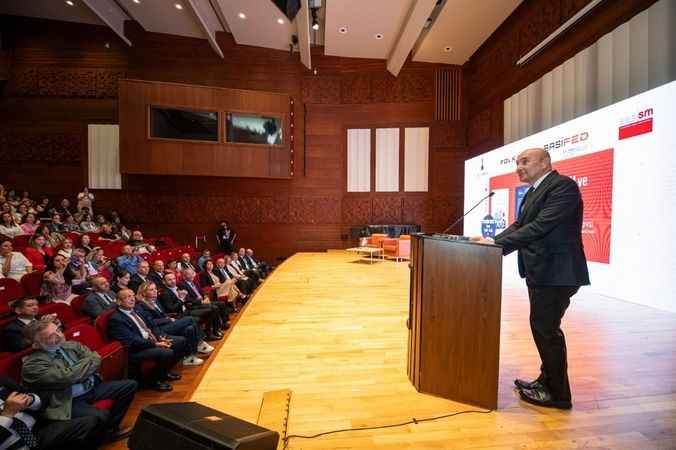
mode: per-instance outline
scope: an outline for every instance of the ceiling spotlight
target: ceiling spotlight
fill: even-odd
[[[348,31],[347,27],[343,27],[345,26],[338,28],[339,33],[344,34],[346,34]]]
[[[445,46],[447,47],[444,47],[444,52],[449,53],[453,51],[453,47],[449,46]]]
[[[312,27],[313,30],[318,31],[320,27],[318,22],[313,22]]]
[[[378,40],[384,39],[383,38],[383,34],[379,33],[376,33],[374,37]]]
[[[279,23],[280,25],[285,23],[283,19],[282,18],[278,18],[277,21],[278,25]]]
[[[140,4],[140,0],[134,0],[132,1],[136,4]]]
[[[176,3],[175,6],[176,9],[181,10],[183,9],[183,7],[180,3]]]
[[[74,6],[74,2],[70,0],[66,0],[65,3],[69,6]]]
[[[246,15],[242,12],[241,11],[238,15],[239,18],[242,19],[246,19]]]

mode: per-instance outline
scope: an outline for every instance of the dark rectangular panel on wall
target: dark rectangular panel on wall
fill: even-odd
[[[183,175],[198,176],[245,177],[268,178],[290,178],[290,148],[287,140],[283,145],[266,145],[226,143],[224,133],[226,112],[260,113],[281,118],[285,137],[290,135],[290,96],[276,93],[138,80],[121,80],[119,85],[120,157],[121,172],[127,174]],[[219,134],[217,142],[204,142],[189,140],[162,139],[151,137],[149,131],[150,106],[193,110],[218,112]]]

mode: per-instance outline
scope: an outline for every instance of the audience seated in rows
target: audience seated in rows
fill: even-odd
[[[229,302],[232,308],[236,311],[237,309],[237,299],[246,299],[246,295],[241,292],[237,287],[234,279],[225,277],[222,282],[221,279],[214,271],[215,265],[210,259],[204,262],[205,269],[200,274],[200,285],[203,287],[210,287],[215,293],[215,299],[224,299]]]
[[[199,353],[205,355],[209,354],[213,351],[213,347],[208,344],[204,340],[206,336],[199,326],[196,320],[191,316],[185,316],[177,319],[173,318],[166,314],[158,300],[158,289],[152,281],[146,281],[140,287],[137,295],[139,312],[146,322],[152,324],[168,335],[175,335],[182,336],[186,339],[187,355],[183,359],[183,365],[201,365],[204,361],[196,355]]]
[[[208,304],[204,304],[200,301],[193,301],[194,297],[189,297],[186,289],[179,289],[176,282],[176,276],[172,273],[168,273],[164,275],[164,288],[160,295],[160,302],[164,311],[168,314],[174,315],[177,317],[190,316],[194,317],[197,321],[205,325],[208,336],[207,340],[216,340],[221,339],[223,335],[220,330],[228,326],[227,323],[222,325],[218,311],[213,308]]]
[[[144,282],[149,281],[150,266],[148,262],[144,260],[145,261],[140,262],[137,268],[137,272],[131,277],[129,282],[127,286],[136,293],[138,293],[138,289]],[[155,283],[156,286],[161,287],[161,285],[157,285],[157,283]]]
[[[122,249],[122,253],[116,260],[117,266],[120,271],[125,271],[132,275],[136,273],[138,264],[143,260],[139,255],[137,250],[136,250],[130,245],[125,245]]]
[[[137,312],[135,294],[129,289],[124,289],[117,293],[117,308],[110,316],[107,326],[109,338],[121,342],[128,352],[129,369],[131,377],[158,391],[169,391],[173,388],[166,382],[180,379],[180,375],[170,371],[177,361],[186,356],[186,340],[183,336],[167,335],[151,323],[146,323],[141,315]],[[144,361],[152,361],[154,366],[149,377],[143,377],[141,369]]]
[[[42,235],[34,235],[29,242],[29,246],[23,252],[27,259],[28,259],[34,270],[44,270],[54,256],[54,251],[51,246],[48,246],[46,238]]]

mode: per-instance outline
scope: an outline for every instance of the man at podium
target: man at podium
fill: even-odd
[[[530,303],[530,326],[541,360],[540,375],[533,381],[516,379],[515,383],[523,400],[541,406],[569,409],[573,406],[567,371],[566,347],[564,334],[560,327],[561,321],[573,295],[577,292],[580,286],[589,284],[588,271],[582,243],[581,231],[583,215],[583,203],[577,182],[552,170],[550,155],[543,148],[533,148],[521,152],[516,160],[516,171],[520,180],[531,185],[521,203],[515,222],[493,239],[473,236],[472,240],[483,242],[488,241],[503,246],[503,256],[518,250],[518,266],[520,276],[526,279]]]

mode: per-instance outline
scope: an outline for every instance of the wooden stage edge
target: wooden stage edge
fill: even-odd
[[[358,262],[356,256],[340,250],[323,253],[299,253],[286,260],[262,285],[206,368],[183,370],[184,376],[173,395],[140,393],[125,423],[131,422],[144,402],[193,400],[255,424],[264,392],[290,388],[291,396],[288,431],[292,435],[310,435],[338,429],[382,426],[479,408],[416,392],[406,376],[406,365],[409,270],[406,262],[385,261],[370,265]],[[499,410],[486,414],[464,414],[438,420],[383,429],[337,433],[311,439],[293,438],[288,441],[288,449],[577,449],[676,449],[676,314],[608,298],[582,290],[574,298],[562,325],[567,338],[574,407],[570,412],[537,407],[521,402],[512,387],[514,377],[530,378],[538,374],[539,360],[529,331],[527,294],[524,286],[503,287],[499,395]],[[121,443],[109,448],[124,448]]]

